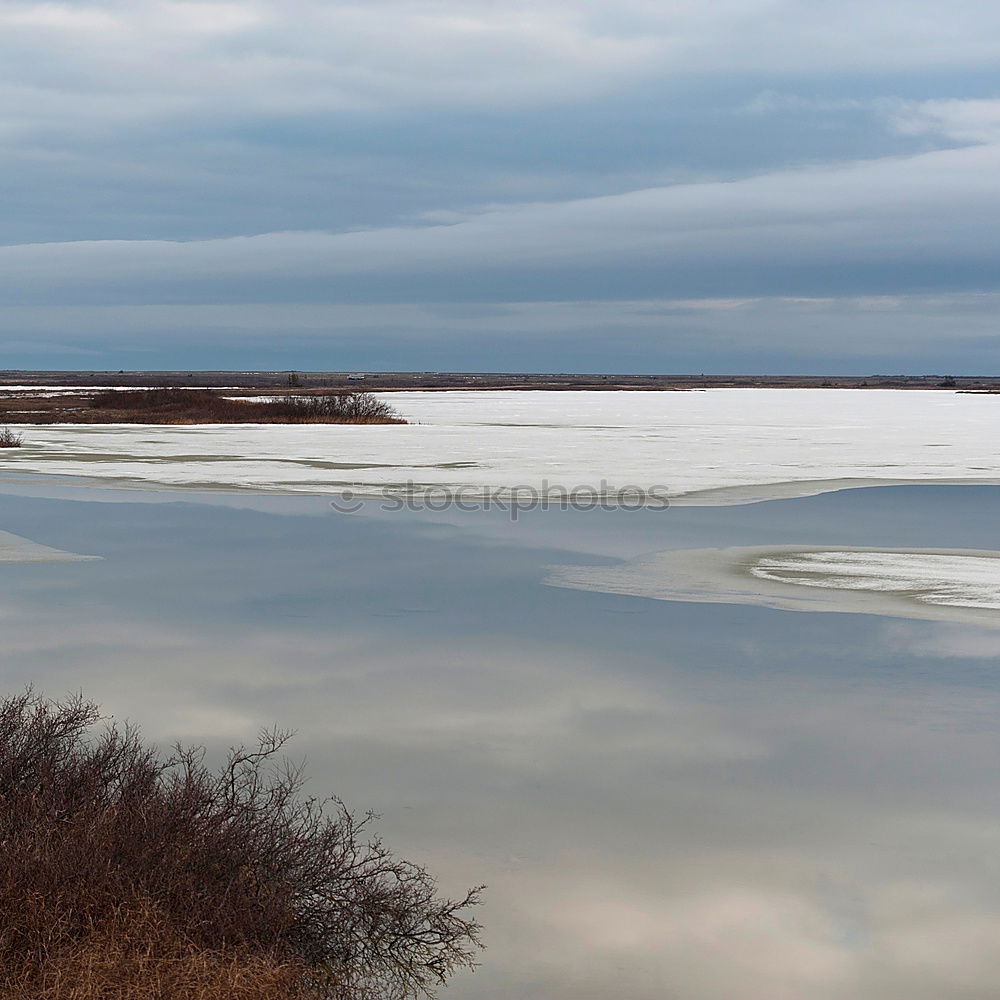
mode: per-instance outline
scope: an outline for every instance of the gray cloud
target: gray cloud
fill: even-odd
[[[900,370],[903,357],[908,370],[960,374],[974,369],[962,367],[962,357],[976,358],[977,367],[1000,368],[1000,347],[996,339],[997,294],[971,294],[840,297],[467,303],[342,304],[330,303],[227,303],[192,305],[34,306],[0,308],[0,349],[8,359],[50,358],[52,366],[136,367],[173,368],[184,356],[199,356],[209,367],[238,368],[249,363],[268,368],[378,367],[535,368],[545,370],[623,370],[731,372],[743,368],[780,372],[828,371],[865,374]],[[616,346],[611,361],[600,350],[609,337]]]
[[[970,0],[952,4],[943,30],[940,5],[928,2],[866,4],[856,0],[819,9],[805,0],[726,0],[708,7],[694,3],[657,4],[628,0],[609,9],[560,0],[542,0],[529,7],[457,0],[379,0],[361,5],[335,0],[236,0],[232,2],[187,2],[183,0],[108,0],[89,3],[8,3],[0,4],[0,23],[9,57],[5,105],[8,128],[33,128],[56,121],[126,120],[217,110],[307,111],[386,106],[534,104],[589,96],[631,80],[667,72],[800,71],[847,71],[990,65],[1000,56],[1000,16],[992,5]]]
[[[805,265],[910,263],[954,257],[967,261],[995,259],[1000,243],[992,218],[1000,200],[994,180],[1000,164],[1000,142],[837,166],[772,172],[730,182],[688,183],[570,201],[500,206],[473,213],[453,213],[447,221],[337,233],[284,232],[182,242],[121,240],[15,245],[0,248],[1,279],[6,285],[43,281],[48,290],[70,280],[137,281],[380,274],[455,274],[490,268],[603,267],[610,272],[648,262],[668,273],[672,267],[715,264],[722,271],[734,264],[776,269]]]
[[[53,3],[0,1],[0,180],[11,195],[0,259],[1,336],[24,365],[85,351],[95,364],[113,364],[123,351],[195,366],[262,335],[288,347],[282,365],[305,366],[302,344],[342,328],[330,309],[364,304],[351,323],[372,336],[365,366],[388,365],[448,302],[508,304],[519,319],[504,329],[444,321],[431,344],[435,367],[490,367],[497,352],[482,340],[482,363],[475,363],[477,336],[516,336],[525,328],[552,345],[522,353],[521,366],[552,362],[565,325],[575,321],[579,346],[559,367],[618,367],[600,340],[627,330],[629,366],[654,369],[671,350],[696,367],[724,363],[727,335],[715,323],[667,321],[650,341],[629,302],[700,299],[845,299],[823,315],[852,314],[858,297],[966,296],[996,290],[998,103],[984,70],[1000,55],[1000,14],[992,5],[964,0],[943,17],[930,3],[816,5],[755,0],[659,5],[631,0],[610,9],[552,0],[525,7],[453,0],[380,0],[367,4],[268,0]],[[767,363],[782,350],[828,362],[824,322],[805,322],[797,337],[770,326],[772,308],[741,311],[748,324],[726,367]],[[867,337],[846,365],[882,358],[908,368],[904,311],[866,312]],[[948,368],[991,366],[995,355],[979,325],[960,325],[965,309],[947,319],[953,348],[936,351]],[[100,306],[137,310],[132,331],[119,311],[102,344],[89,320]],[[70,304],[81,308],[79,327],[46,328]],[[643,339],[664,349],[643,359]],[[922,358],[919,330],[910,346]]]

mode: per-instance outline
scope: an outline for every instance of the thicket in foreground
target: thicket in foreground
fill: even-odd
[[[370,832],[371,815],[355,818],[338,799],[322,803],[302,795],[302,772],[279,757],[288,734],[266,733],[255,748],[234,750],[220,769],[206,767],[203,750],[177,748],[168,759],[143,743],[135,727],[103,724],[96,706],[80,698],[49,702],[29,692],[0,702],[0,996],[14,1000],[344,1000],[390,1000],[431,995],[459,968],[472,966],[480,927],[467,911],[478,901],[479,888],[454,901],[437,897],[433,879],[424,869],[395,858]]]

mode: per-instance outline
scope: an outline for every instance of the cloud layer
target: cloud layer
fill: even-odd
[[[92,360],[95,366],[235,366],[240,345],[281,367],[337,367],[345,345],[336,316],[353,315],[359,332],[348,345],[353,367],[521,367],[604,368],[721,370],[867,370],[870,359],[889,367],[997,371],[994,345],[983,332],[983,307],[996,287],[1000,105],[985,73],[1000,53],[1000,13],[987,3],[959,2],[944,19],[937,4],[847,4],[819,10],[811,3],[728,0],[723,5],[626,3],[611,11],[568,0],[523,5],[389,0],[369,3],[140,1],[133,3],[0,3],[0,179],[12,196],[0,253],[0,340],[15,367]],[[828,327],[803,323],[794,339],[752,309],[725,343],[696,324],[648,323],[669,302],[705,301],[723,315],[730,300],[815,300],[820,311],[847,313],[872,296],[904,303],[903,309],[867,310],[866,337],[831,353]],[[427,316],[471,306],[534,319],[493,331],[512,351],[480,337],[479,323],[442,323],[422,365]],[[929,296],[955,306],[931,349],[900,320]],[[542,331],[555,311],[577,332],[576,349]],[[99,325],[100,310],[131,310],[133,326]],[[618,364],[609,337],[625,339],[628,364]],[[328,317],[306,332],[299,316]],[[59,326],[72,308],[78,323]]]

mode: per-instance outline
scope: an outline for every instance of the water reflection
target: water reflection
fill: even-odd
[[[425,518],[335,517],[318,501],[200,496],[70,493],[58,499],[0,495],[0,528],[47,545],[104,557],[88,563],[5,565],[0,573],[4,689],[32,681],[49,695],[82,688],[114,713],[137,719],[151,738],[199,740],[219,749],[274,721],[297,727],[316,791],[335,790],[357,806],[378,809],[387,841],[441,874],[446,889],[488,881],[487,951],[481,972],[456,982],[452,994],[472,998],[731,998],[737,996],[823,1000],[993,995],[1000,972],[1000,801],[996,765],[1000,743],[997,633],[951,625],[847,615],[792,614],[760,608],[681,604],[547,588],[540,583],[550,563],[605,561],[662,548],[795,543],[996,548],[996,489],[935,488],[861,491],[750,507],[624,515],[550,511],[521,522],[448,514]]]

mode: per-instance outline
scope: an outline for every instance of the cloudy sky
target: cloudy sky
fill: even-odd
[[[569,0],[297,0],[48,2],[0,0],[0,347],[4,368],[326,368],[687,372],[1000,373],[1000,226],[1000,6],[980,0],[847,0],[827,5],[805,0],[618,0],[617,4]]]

